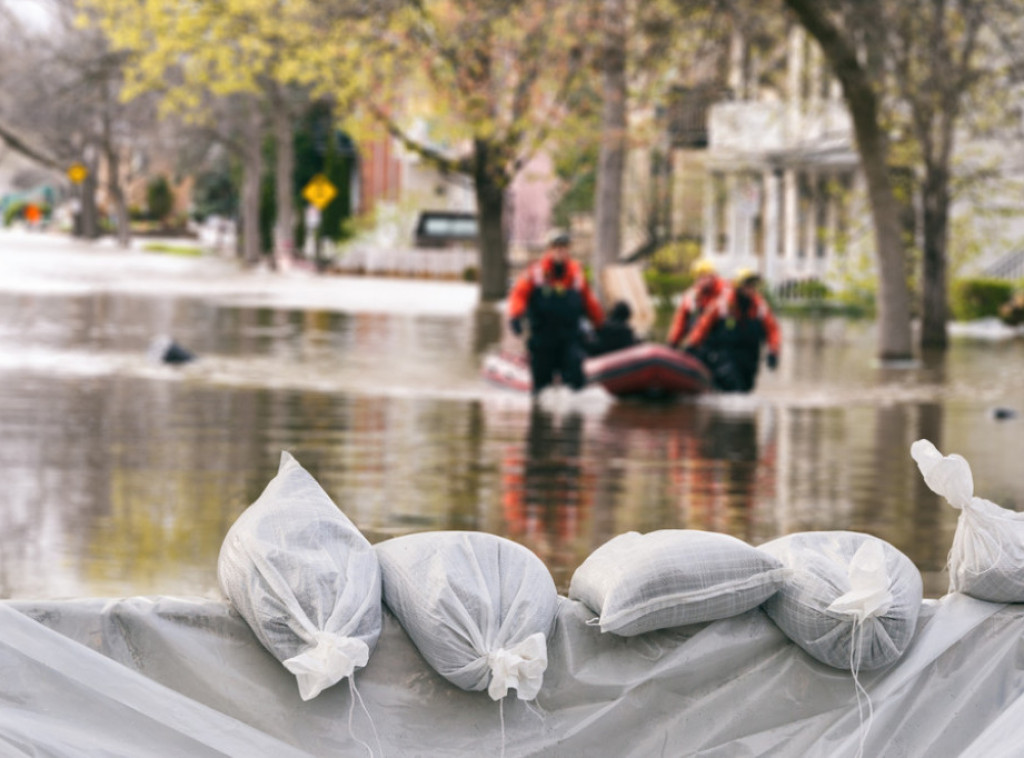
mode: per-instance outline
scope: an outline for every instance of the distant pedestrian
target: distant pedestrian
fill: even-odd
[[[768,304],[758,291],[760,276],[749,269],[740,269],[734,281],[705,312],[684,341],[684,349],[696,353],[708,366],[717,389],[727,392],[748,392],[754,388],[759,368],[762,345],[767,345],[766,364],[770,370],[775,370],[778,364],[781,341],[781,333],[776,319]]]
[[[555,232],[550,238],[547,249],[541,258],[529,266],[516,282],[509,297],[508,306],[509,325],[514,334],[521,336],[524,331],[524,319],[529,328],[527,340],[532,380],[532,390],[535,395],[554,382],[556,375],[565,384],[574,389],[581,389],[586,381],[582,365],[585,357],[581,324],[587,320],[595,330],[604,322],[603,309],[590,289],[582,266],[570,257],[571,237],[565,232]]]

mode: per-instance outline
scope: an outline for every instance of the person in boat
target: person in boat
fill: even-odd
[[[570,257],[571,238],[566,232],[556,232],[550,236],[546,251],[539,260],[530,265],[513,286],[508,302],[509,325],[514,334],[522,337],[526,325],[529,329],[526,345],[529,353],[533,395],[552,384],[556,374],[563,383],[574,389],[582,388],[586,380],[583,368],[585,353],[581,324],[587,322],[595,330],[601,327],[604,321],[603,309],[590,288],[581,264]]]
[[[668,345],[677,348],[709,306],[718,299],[725,289],[726,281],[718,275],[716,268],[712,261],[703,258],[695,260],[691,267],[694,283],[685,291],[675,312],[668,334]]]
[[[628,302],[621,300],[616,302],[610,310],[606,319],[600,327],[595,329],[592,337],[585,345],[587,355],[596,356],[630,347],[640,342],[629,322],[633,312]]]
[[[771,371],[778,367],[781,335],[777,320],[767,302],[758,290],[760,278],[757,272],[742,268],[737,274],[731,287],[727,287],[715,302],[705,311],[684,341],[684,349],[698,355],[710,369],[716,389],[727,392],[748,392],[754,388],[760,364],[762,346],[767,345],[766,364]]]

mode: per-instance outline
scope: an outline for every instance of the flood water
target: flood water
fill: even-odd
[[[849,529],[879,535],[909,555],[922,571],[928,597],[946,592],[945,563],[958,513],[926,488],[908,452],[912,441],[923,437],[971,462],[977,494],[1009,508],[1024,509],[1024,339],[955,338],[951,351],[911,366],[882,367],[874,360],[875,325],[845,320],[785,321],[780,371],[763,374],[751,396],[715,396],[661,405],[614,401],[597,388],[532,404],[525,396],[484,383],[479,374],[482,357],[499,343],[501,314],[476,305],[474,288],[458,283],[240,273],[225,261],[183,259],[26,236],[0,235],[0,598],[175,594],[217,596],[216,563],[221,541],[232,522],[274,476],[282,449],[293,453],[372,542],[421,530],[460,529],[494,532],[527,545],[545,561],[563,593],[576,566],[596,547],[621,531],[690,528],[729,533],[755,545],[795,531]],[[161,366],[146,355],[149,343],[167,333],[201,357],[182,367]],[[997,407],[1015,408],[1021,416],[1000,422],[990,412]]]

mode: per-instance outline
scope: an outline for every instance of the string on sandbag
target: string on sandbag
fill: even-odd
[[[369,721],[371,726],[380,756],[383,758],[384,752],[373,719],[356,687],[353,676],[349,676],[348,680],[351,694],[348,721],[349,730],[353,740],[366,749],[371,758],[374,758],[374,753],[370,745],[356,737],[353,726],[355,703],[357,700]]]
[[[867,737],[873,721],[873,708],[870,696],[859,680],[859,666],[861,661],[860,650],[864,635],[863,627],[866,620],[858,618],[854,618],[851,633],[850,667],[854,683],[860,729],[860,735],[856,758],[862,758]],[[867,714],[866,725],[864,715],[865,709]]]
[[[500,736],[501,739],[500,758],[504,758],[505,754],[505,744],[506,740],[505,731],[505,722],[503,708],[505,698],[501,698],[499,701]]]

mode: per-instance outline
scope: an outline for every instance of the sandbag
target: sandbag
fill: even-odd
[[[855,671],[877,669],[893,663],[902,656],[915,633],[918,615],[923,598],[923,585],[919,570],[907,556],[889,543],[871,535],[847,531],[816,531],[791,534],[765,543],[758,548],[778,559],[793,571],[781,589],[764,603],[764,610],[786,635],[815,659],[833,667]]]
[[[502,537],[478,532],[449,531],[420,533],[390,539],[376,545],[381,567],[384,600],[428,664],[446,679],[466,691],[487,690],[493,701],[505,697],[511,687],[516,689],[519,700],[533,700],[540,689],[547,664],[547,640],[554,623],[559,598],[552,577],[543,562],[527,548]]]
[[[295,674],[302,699],[308,700],[354,672],[355,668],[365,666],[381,632],[381,580],[377,556],[369,543],[314,479],[288,452],[282,452],[279,470],[259,498],[241,514],[226,534],[219,554],[218,573],[219,586],[265,648]]]
[[[963,457],[955,454],[943,456],[929,440],[917,440],[911,447],[911,453],[929,487],[960,512],[947,564],[951,592],[960,592],[982,600],[1006,603],[1024,603],[1024,513],[1008,510],[990,501],[974,496],[974,482],[969,464]]]
[[[597,615],[596,623],[602,631],[629,637],[664,628],[711,621],[738,615],[758,606],[781,587],[788,573],[780,561],[732,536],[696,530],[665,529],[648,533],[628,532],[617,536],[596,549],[573,573],[568,594],[571,599],[579,600]]]

